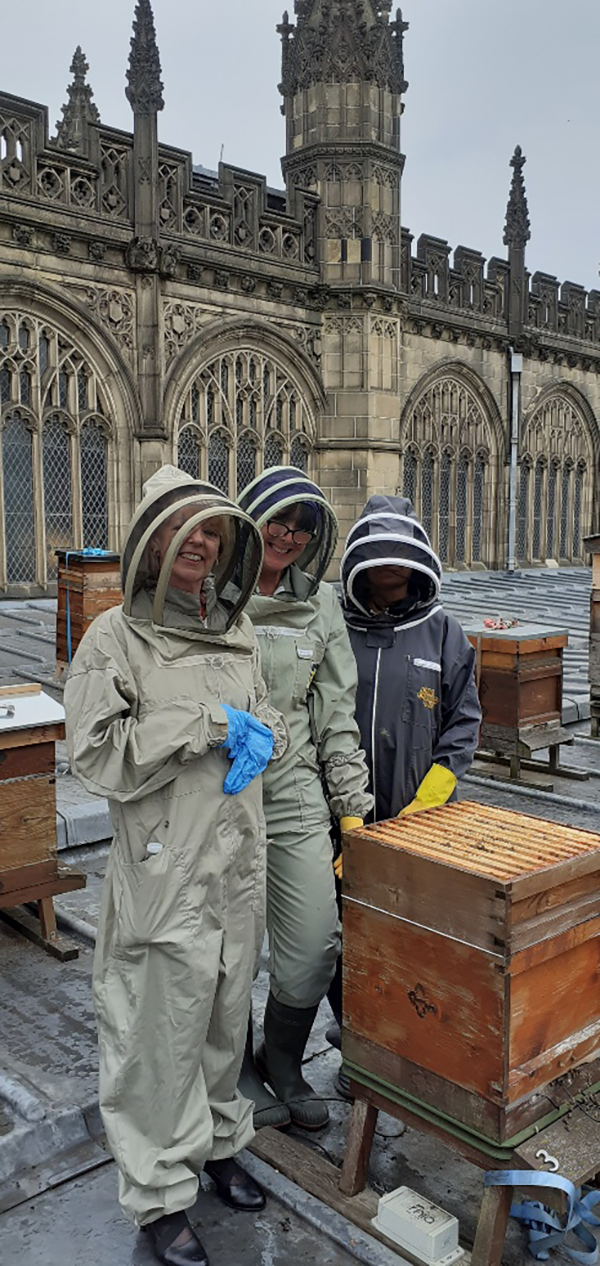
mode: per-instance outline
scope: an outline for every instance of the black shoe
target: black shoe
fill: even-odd
[[[333,1047],[338,1050],[341,1050],[341,1030],[339,1025],[337,1022],[328,1028],[325,1035],[327,1042]]]
[[[348,1102],[354,1103],[354,1097],[350,1090],[350,1078],[346,1065],[342,1063],[335,1080],[335,1087],[338,1094]]]
[[[204,1248],[196,1236],[185,1213],[183,1212],[163,1216],[143,1228],[148,1234],[155,1256],[165,1266],[209,1266],[209,1259]],[[186,1228],[191,1236],[186,1243],[175,1247],[175,1242]]]
[[[242,1167],[232,1158],[223,1160],[206,1162],[204,1167],[205,1171],[214,1182],[219,1198],[231,1208],[238,1210],[257,1212],[263,1209],[266,1203],[266,1198],[262,1189]]]

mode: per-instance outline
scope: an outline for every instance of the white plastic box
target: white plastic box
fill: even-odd
[[[401,1187],[380,1198],[377,1217],[372,1222],[380,1232],[419,1259],[427,1266],[451,1266],[465,1255],[458,1242],[459,1226],[457,1219],[407,1187]]]

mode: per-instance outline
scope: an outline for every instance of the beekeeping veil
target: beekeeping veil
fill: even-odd
[[[165,603],[174,561],[184,542],[196,526],[210,519],[219,518],[221,525],[221,545],[219,558],[212,575],[216,596],[226,612],[222,631],[227,632],[235,622],[255,588],[262,564],[263,550],[260,533],[250,518],[222,492],[208,483],[193,478],[175,467],[168,465],[162,468],[144,485],[143,498],[129,526],[122,554],[123,609],[127,616],[140,618],[135,603],[136,596],[143,590],[152,596],[152,622],[158,626],[165,626]],[[192,507],[194,513],[175,534],[166,552],[158,575],[153,572],[151,542],[157,530],[178,510]],[[235,590],[228,590],[235,596],[228,599],[223,595],[235,570],[237,582]]]
[[[338,526],[335,514],[320,488],[299,468],[281,466],[270,468],[248,485],[239,498],[239,505],[252,519],[259,530],[268,522],[283,511],[299,503],[310,505],[315,515],[315,534],[298,559],[296,564],[311,580],[310,594],[315,591],[325,574],[333,556],[338,537]]]

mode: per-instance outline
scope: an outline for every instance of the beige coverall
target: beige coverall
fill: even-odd
[[[252,624],[244,614],[225,632],[226,610],[214,601],[207,628],[198,617],[198,599],[169,588],[161,628],[153,622],[152,595],[142,588],[134,597],[130,615],[120,606],[98,617],[77,651],[65,696],[68,740],[73,769],[89,791],[108,798],[115,835],[104,888],[94,968],[94,990],[99,1032],[101,1109],[109,1143],[120,1170],[120,1199],[124,1211],[141,1225],[194,1204],[204,1161],[232,1157],[253,1138],[252,1105],[236,1091],[246,1037],[254,963],[264,930],[265,829],[260,777],[237,796],[225,796],[222,786],[231,763],[222,744],[229,728],[222,704],[253,713],[276,733],[275,757],[286,748],[285,724],[267,703]]]

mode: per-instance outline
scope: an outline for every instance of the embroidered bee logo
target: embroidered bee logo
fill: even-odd
[[[433,689],[425,687],[422,687],[417,696],[428,710],[433,710],[439,701]]]

